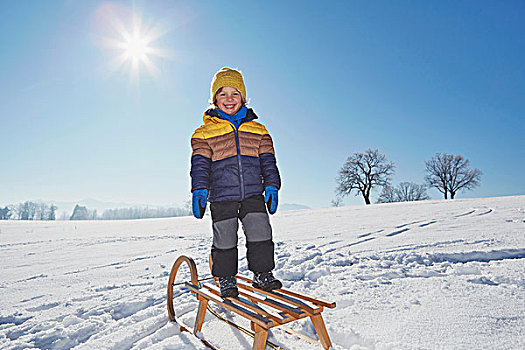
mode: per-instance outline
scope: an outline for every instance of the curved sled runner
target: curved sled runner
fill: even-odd
[[[336,308],[336,303],[285,288],[269,292],[252,287],[250,278],[240,275],[236,275],[239,292],[239,296],[234,298],[222,298],[218,287],[212,283],[199,283],[196,265],[192,258],[180,256],[173,265],[169,279],[167,295],[167,306],[170,320],[178,323],[182,330],[190,332],[187,328],[177,321],[173,304],[173,288],[176,275],[182,263],[188,263],[191,275],[191,281],[183,283],[192,293],[196,294],[199,304],[193,332],[190,333],[196,334],[201,331],[204,321],[204,317],[207,309],[213,312],[208,305],[210,301],[219,305],[249,320],[253,333],[254,341],[252,350],[265,350],[269,330],[306,317],[310,318],[319,338],[321,347],[328,350],[332,345],[322,317],[323,307]],[[285,330],[312,341],[306,336],[298,334],[287,328]],[[215,349],[212,345],[203,340],[208,347]]]

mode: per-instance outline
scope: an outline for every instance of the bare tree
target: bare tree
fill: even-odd
[[[426,186],[410,182],[401,182],[397,188],[397,193],[399,201],[416,201],[427,200],[430,198],[426,192]]]
[[[33,220],[38,219],[37,213],[39,205],[35,202],[29,201],[28,204],[29,220]]]
[[[56,220],[56,214],[57,206],[56,206],[53,204],[51,204],[49,208],[49,212],[47,219],[50,220]]]
[[[149,208],[147,207],[129,207],[131,208],[126,208],[106,209],[103,213],[101,219],[104,220],[115,220],[132,219],[155,218],[186,216],[188,215],[187,209],[182,208],[162,207]]]
[[[377,200],[377,203],[389,203],[398,202],[394,187],[389,186],[385,186],[382,191]]]
[[[459,190],[464,190],[471,189],[479,185],[482,173],[479,169],[469,169],[470,161],[461,155],[453,156],[455,155],[444,153],[437,153],[431,160],[426,162],[426,169],[427,173],[425,180],[430,187],[434,187],[444,194],[444,198],[448,200],[448,194],[452,200]]]
[[[336,196],[336,198],[334,198],[331,202],[331,206],[334,207],[340,207],[342,205],[343,201],[344,200],[340,197],[342,196]]]
[[[13,216],[14,219],[23,220],[55,220],[55,212],[57,207],[53,205],[50,206],[42,202],[25,201],[16,205],[9,209],[10,211],[9,216]]]
[[[46,220],[49,215],[48,210],[49,209],[48,205],[42,202],[38,202],[40,203],[36,203],[35,208],[36,206],[36,217],[40,220]]]
[[[0,220],[9,220],[12,215],[12,210],[7,206],[6,206],[2,209],[1,207],[0,210]]]
[[[183,208],[186,212],[187,214],[185,215],[193,215],[192,212],[192,200],[191,195],[183,204]]]
[[[384,187],[382,192],[379,197],[377,203],[387,203],[398,202],[415,201],[428,200],[429,198],[426,192],[426,186],[417,184],[410,182],[402,182],[395,188],[388,186]]]
[[[26,201],[26,202],[18,204],[16,211],[17,211],[19,221],[20,220],[33,220],[35,212],[35,207],[33,203],[28,201]]]
[[[383,187],[388,186],[391,180],[391,176],[394,171],[394,163],[387,161],[385,155],[381,154],[377,149],[373,150],[369,149],[364,153],[355,153],[350,157],[347,160],[339,171],[339,175],[337,179],[338,186],[336,192],[338,195],[343,196],[350,194],[353,189],[357,191],[356,195],[362,195],[367,205],[370,204],[370,196],[371,190],[375,187]]]

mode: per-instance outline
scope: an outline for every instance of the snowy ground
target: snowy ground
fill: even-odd
[[[337,302],[337,308],[324,311],[325,321],[335,349],[525,349],[525,196],[512,197],[404,203],[284,212],[272,217],[276,247],[277,274],[288,287]],[[173,261],[182,254],[194,257],[201,277],[209,275],[207,260],[211,242],[210,218],[200,219],[182,218],[108,222],[0,222],[0,349],[42,348],[51,349],[204,349],[203,345],[168,321],[165,298],[168,276]],[[222,349],[251,349],[252,340],[208,314],[203,329],[204,336]],[[196,306],[195,298],[182,288],[176,288],[176,311],[183,321],[192,327]],[[278,329],[273,329],[269,339],[287,349],[319,349]],[[314,338],[315,334],[307,320],[301,320],[292,327]],[[246,272],[244,241],[240,238],[240,270]],[[220,308],[222,315],[232,318],[230,313]]]

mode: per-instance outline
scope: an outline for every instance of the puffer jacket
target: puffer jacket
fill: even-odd
[[[255,120],[257,116],[250,108],[237,130],[230,121],[223,119],[214,109],[210,109],[205,112],[203,119],[204,124],[195,131],[191,139],[192,153],[190,174],[192,182],[192,191],[205,188],[209,190],[209,202],[226,201],[241,201],[251,196],[262,194],[265,187],[270,185],[280,188],[281,184],[280,175],[277,167],[273,142],[266,128]]]

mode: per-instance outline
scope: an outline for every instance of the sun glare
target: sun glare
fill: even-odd
[[[161,58],[171,58],[171,53],[167,50],[155,46],[155,42],[159,40],[167,31],[158,24],[148,25],[144,24],[142,16],[134,11],[127,9],[111,7],[103,7],[99,18],[109,25],[105,30],[102,43],[104,47],[108,48],[112,53],[112,57],[109,64],[110,69],[116,71],[128,70],[132,81],[138,82],[142,69],[145,69],[149,74],[155,78],[159,77],[160,71],[156,64]],[[108,31],[112,34],[108,37]]]
[[[123,45],[124,51],[124,55],[125,53],[127,59],[130,59],[136,61],[143,61],[147,58],[148,46],[146,40],[137,33],[133,37],[129,38]]]

